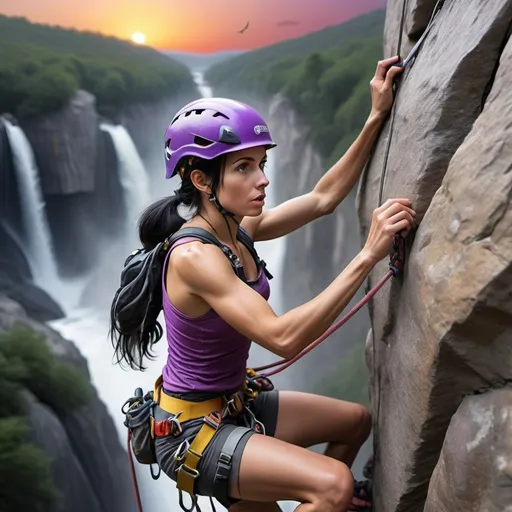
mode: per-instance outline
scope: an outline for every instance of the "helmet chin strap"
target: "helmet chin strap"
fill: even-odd
[[[213,191],[210,195],[209,200],[211,202],[215,205],[218,211],[225,217],[230,217],[238,224],[237,220],[235,218],[235,214],[225,209],[220,203],[215,193]]]

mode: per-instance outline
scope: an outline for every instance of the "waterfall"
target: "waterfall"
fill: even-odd
[[[102,123],[100,129],[110,134],[113,142],[118,162],[119,178],[124,193],[124,197],[126,208],[126,217],[125,221],[127,242],[131,245],[138,245],[137,226],[140,215],[144,209],[150,204],[151,200],[148,177],[143,163],[140,157],[133,141],[125,127],[121,125],[113,125]]]
[[[59,280],[57,263],[53,252],[51,234],[48,224],[45,211],[45,204],[39,178],[39,172],[31,146],[25,134],[22,129],[3,118],[9,143],[11,148],[22,209],[22,218],[25,232],[23,238],[24,244],[27,249],[25,254],[31,269],[35,284],[49,293]]]
[[[193,79],[202,97],[207,98],[213,97],[213,92],[210,86],[206,83],[204,79],[203,72],[197,70],[192,72]]]

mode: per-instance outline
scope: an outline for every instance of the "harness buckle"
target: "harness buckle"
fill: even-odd
[[[239,393],[234,393],[231,397],[227,402],[225,406],[229,415],[233,417],[237,416],[243,409],[244,405],[243,401]]]
[[[176,415],[168,418],[167,421],[170,424],[171,428],[171,435],[175,436],[176,437],[182,434],[183,430],[183,429],[179,420],[179,418],[181,412]]]
[[[207,424],[212,428],[216,430],[217,430],[222,420],[222,416],[220,412],[218,411],[214,411],[209,414],[210,415],[204,416],[203,421]]]
[[[182,471],[192,478],[194,480],[200,476],[200,474],[198,470],[189,467],[185,464],[181,464],[176,470],[176,472]]]

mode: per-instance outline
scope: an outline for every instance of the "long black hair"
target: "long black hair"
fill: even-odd
[[[152,347],[162,336],[163,330],[157,318],[162,308],[162,280],[163,266],[168,248],[165,243],[166,239],[179,230],[186,221],[177,211],[180,204],[201,213],[201,193],[193,184],[190,176],[193,169],[201,170],[207,178],[214,198],[222,180],[225,157],[221,156],[211,160],[196,158],[185,158],[179,164],[182,178],[181,187],[171,196],[158,200],[145,209],[140,218],[138,228],[142,248],[128,256],[121,274],[121,283],[115,295],[111,306],[109,335],[113,345],[117,363],[124,361],[133,369],[137,369],[142,371],[146,369],[142,364],[144,358],[153,359]]]

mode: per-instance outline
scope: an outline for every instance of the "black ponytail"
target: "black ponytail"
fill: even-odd
[[[142,370],[146,369],[142,364],[144,358],[153,359],[152,346],[162,338],[163,330],[157,319],[162,309],[162,277],[164,263],[168,247],[165,241],[182,227],[186,220],[177,212],[180,204],[201,211],[201,196],[199,190],[195,188],[190,178],[191,170],[200,169],[209,178],[212,191],[216,191],[221,180],[224,156],[213,160],[189,159],[180,163],[182,171],[182,187],[172,196],[161,199],[146,208],[139,221],[139,236],[143,247],[128,257],[121,273],[121,282],[112,303],[110,315],[110,327],[109,334],[113,345],[117,363],[124,361],[133,369]]]
[[[139,237],[145,250],[150,250],[154,248],[161,242],[181,228],[185,221],[178,212],[178,208],[182,200],[179,193],[172,196],[161,199],[149,206],[142,214],[139,223]]]

